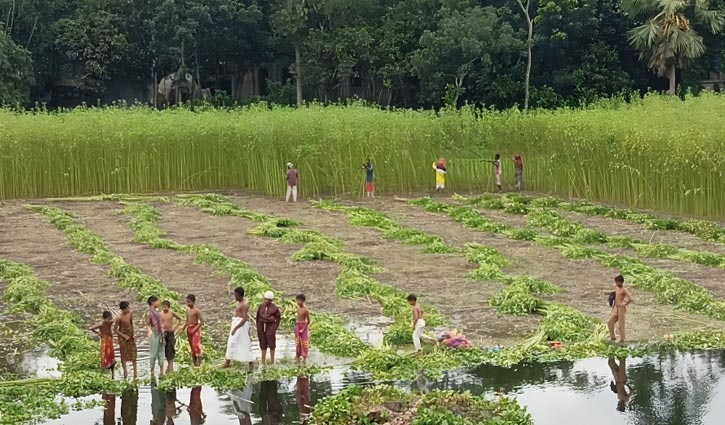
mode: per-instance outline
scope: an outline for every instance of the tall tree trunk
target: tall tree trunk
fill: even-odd
[[[525,5],[523,4],[523,0],[517,0],[518,3],[525,17],[528,26],[527,49],[527,66],[525,78],[525,88],[524,111],[528,110],[530,98],[530,80],[532,65],[533,35],[533,26],[534,24],[533,19],[530,15],[529,11],[531,0],[527,0]]]
[[[533,21],[529,18],[527,13],[528,25],[528,39],[527,66],[525,78],[525,88],[524,111],[528,110],[529,106],[530,98],[530,80],[532,65],[533,36]]]
[[[297,106],[302,105],[303,101],[302,92],[302,85],[301,54],[301,50],[298,42],[295,45],[295,78],[296,88]]]
[[[669,91],[670,95],[674,96],[677,94],[676,91],[676,64],[672,63],[674,64],[671,64],[668,71],[669,85]]]

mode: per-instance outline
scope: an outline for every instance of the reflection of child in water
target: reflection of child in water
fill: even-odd
[[[311,413],[311,395],[310,378],[307,376],[298,376],[296,383],[296,398],[300,414],[300,420],[303,424],[307,424]]]
[[[634,393],[633,388],[627,383],[626,372],[626,359],[622,358],[618,366],[613,357],[610,357],[608,361],[614,380],[610,382],[610,387],[611,391],[618,395],[618,399],[617,410],[621,412],[625,412],[625,407],[628,402]]]
[[[283,422],[283,409],[278,396],[278,385],[277,381],[262,381],[261,386],[259,399],[260,405],[260,414],[263,425],[281,425]]]

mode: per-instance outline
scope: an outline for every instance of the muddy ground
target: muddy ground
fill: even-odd
[[[384,239],[376,229],[351,226],[342,213],[323,211],[306,202],[287,204],[276,199],[238,193],[230,198],[244,208],[299,220],[303,228],[317,230],[344,242],[347,251],[372,258],[385,270],[376,277],[382,282],[419,295],[424,304],[434,307],[451,320],[449,326],[460,328],[476,345],[512,344],[530,335],[541,318],[537,315],[517,317],[499,314],[489,306],[489,299],[504,286],[499,282],[477,282],[467,277],[475,267],[459,255],[424,254],[421,248]],[[248,235],[256,223],[244,218],[211,216],[197,209],[170,204],[155,204],[161,211],[160,226],[171,240],[184,244],[209,244],[217,247],[227,255],[244,261],[271,280],[271,284],[288,297],[304,292],[313,310],[342,316],[353,324],[382,328],[386,322],[377,303],[366,299],[351,300],[335,296],[335,280],[340,268],[331,262],[293,262],[290,256],[303,245],[282,243],[275,239]],[[79,313],[85,322],[92,323],[104,308],[115,309],[119,300],[130,300],[135,311],[142,312],[146,305],[137,301],[135,292],[121,289],[107,275],[107,267],[91,264],[87,255],[79,253],[69,245],[64,234],[53,227],[45,217],[24,208],[22,202],[7,202],[0,209],[0,257],[27,264],[52,285],[47,293],[59,305]],[[565,259],[556,249],[467,229],[445,215],[428,213],[421,208],[385,197],[370,201],[344,201],[377,209],[403,225],[437,235],[453,246],[462,247],[469,243],[477,243],[499,249],[512,262],[505,270],[512,274],[527,274],[559,284],[565,291],[546,298],[563,303],[606,321],[609,311],[605,300],[615,272],[594,261]],[[116,202],[52,202],[76,216],[81,223],[100,235],[111,250],[182,295],[193,292],[210,323],[227,323],[232,313],[229,276],[217,274],[212,267],[196,264],[193,255],[162,249],[155,249],[134,241],[134,234],[128,225],[130,218],[120,213],[122,205]],[[653,295],[632,288],[636,301],[629,313],[630,340],[645,340],[678,331],[722,324],[699,315],[684,313],[656,302]],[[650,264],[680,273],[725,299],[723,272],[716,269],[686,266],[667,260],[652,260]],[[596,229],[613,220],[578,215],[577,220]],[[495,220],[512,224],[522,218],[495,211],[489,215]],[[634,233],[630,222],[622,226],[612,226],[612,233],[643,237]],[[51,202],[38,200],[35,204]]]

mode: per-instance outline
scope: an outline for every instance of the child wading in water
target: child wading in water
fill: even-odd
[[[169,301],[165,300],[162,304],[162,311],[160,314],[163,322],[165,357],[167,361],[167,366],[166,373],[169,373],[173,371],[174,362],[176,353],[175,349],[176,339],[175,341],[176,332],[182,328],[183,319],[176,313],[171,310]],[[178,320],[179,324],[175,326],[174,324],[174,320]]]
[[[366,172],[366,194],[368,198],[374,198],[374,167],[369,158],[366,162],[363,166]]]
[[[618,323],[620,343],[625,343],[625,332],[626,310],[628,305],[634,301],[627,290],[623,287],[624,283],[624,279],[622,275],[615,276],[615,288],[614,299],[612,305],[612,309],[608,323],[608,328],[610,335],[610,339],[612,342],[616,341],[614,325]]]
[[[436,173],[436,192],[443,192],[445,188],[447,170],[446,167],[445,159],[441,158],[437,163],[433,163],[432,167]]]
[[[286,175],[287,185],[286,202],[290,202],[291,198],[293,202],[297,202],[298,173],[293,164],[288,162],[287,167],[287,173]]]
[[[114,322],[112,314],[109,310],[102,313],[102,321],[89,328],[90,331],[95,333],[100,336],[101,342],[100,348],[101,364],[101,368],[105,370],[111,370],[112,379],[114,376],[114,368],[116,364],[114,349],[112,328]]]
[[[192,361],[195,366],[200,366],[201,362],[202,349],[201,342],[201,334],[200,330],[203,324],[203,319],[201,311],[195,306],[196,296],[190,293],[186,298],[186,304],[187,308],[186,313],[186,332],[190,347]]]
[[[257,333],[262,354],[262,366],[266,366],[266,355],[268,348],[270,352],[270,364],[274,365],[276,345],[276,332],[280,323],[281,316],[281,312],[277,306],[273,303],[274,295],[273,291],[266,291],[263,297],[264,301],[259,307],[257,311],[256,317]]]
[[[295,327],[296,353],[296,361],[299,365],[301,359],[303,364],[305,364],[308,356],[310,344],[309,326],[311,322],[311,318],[309,312],[304,305],[306,300],[305,294],[300,294],[296,296],[297,310],[297,315]]]
[[[523,161],[521,155],[515,155],[513,160],[514,164],[515,174],[515,186],[517,190],[521,190],[522,188]]]
[[[119,303],[121,313],[117,318],[115,323],[114,330],[118,338],[121,364],[123,371],[124,379],[127,379],[127,362],[132,362],[133,368],[133,379],[137,380],[137,349],[134,330],[132,312],[128,301],[123,301]]]
[[[159,302],[158,297],[152,296],[148,298],[147,302],[149,306],[149,311],[147,319],[147,326],[150,343],[150,358],[151,376],[154,377],[154,369],[157,362],[158,362],[160,370],[160,376],[163,376],[164,372],[164,335],[161,316],[158,311]]]
[[[437,345],[437,339],[428,337],[423,334],[425,326],[424,313],[419,304],[417,304],[417,298],[414,294],[410,294],[407,298],[408,303],[412,306],[413,318],[413,331],[412,336],[413,342],[416,352],[420,351],[422,348],[421,343],[421,339],[423,339]]]

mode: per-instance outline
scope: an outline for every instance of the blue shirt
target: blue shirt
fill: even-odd
[[[366,182],[370,183],[373,182],[374,178],[374,171],[372,163],[366,165]]]

